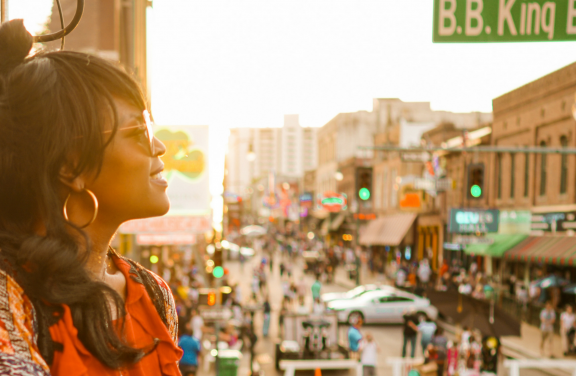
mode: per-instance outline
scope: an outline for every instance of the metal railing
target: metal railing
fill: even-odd
[[[539,369],[568,369],[572,371],[573,376],[576,376],[576,360],[563,360],[541,359],[505,359],[503,365],[505,367],[510,369],[509,376],[520,376],[520,369],[524,368]]]

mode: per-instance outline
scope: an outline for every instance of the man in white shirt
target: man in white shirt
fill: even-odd
[[[192,312],[192,317],[191,321],[192,331],[193,337],[194,337],[199,341],[201,341],[203,332],[204,324],[203,318],[202,318],[199,313],[195,308]]]
[[[363,376],[376,376],[377,356],[378,351],[379,353],[379,348],[377,344],[374,340],[372,335],[369,332],[365,337],[365,341],[362,341],[361,348],[361,356],[360,360],[363,367]]]

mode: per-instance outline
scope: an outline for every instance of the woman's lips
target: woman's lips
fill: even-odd
[[[159,173],[152,175],[150,180],[155,184],[163,186],[168,186],[168,184],[167,180],[163,178],[161,171],[160,173]]]

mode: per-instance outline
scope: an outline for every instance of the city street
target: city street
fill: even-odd
[[[280,308],[282,297],[281,279],[278,266],[280,261],[280,256],[278,253],[275,258],[273,275],[268,281],[268,289],[273,312],[270,327],[270,334],[268,338],[262,338],[262,314],[257,314],[255,318],[255,325],[259,339],[256,347],[257,359],[260,363],[266,375],[283,375],[283,371],[277,372],[274,366],[274,357],[275,343],[278,332],[278,312]],[[377,325],[369,325],[364,327],[363,333],[371,332],[381,349],[380,355],[384,357],[401,355],[402,335],[402,329],[400,325],[391,325],[387,326]],[[242,271],[238,261],[231,261],[226,263],[231,276],[230,280],[240,282],[244,302],[251,292],[250,283],[252,276],[252,269],[260,263],[261,258],[256,255],[250,261],[245,263]],[[310,287],[314,281],[312,275],[302,275],[302,260],[298,259],[292,267],[294,280],[304,277]],[[346,291],[349,289],[335,284],[323,285],[321,293]],[[248,353],[246,352],[242,364],[240,376],[248,375],[249,371]],[[391,370],[382,360],[378,368],[378,375],[384,375],[390,374]],[[341,326],[340,331],[340,340],[346,341],[347,326]],[[326,375],[337,375],[343,373],[336,371],[325,371]],[[312,300],[310,293],[307,299],[307,304],[311,308]],[[422,352],[419,347],[418,353]]]
[[[268,338],[262,337],[262,313],[257,313],[255,317],[255,326],[258,338],[256,349],[256,361],[260,364],[265,375],[283,375],[285,371],[276,371],[274,364],[274,354],[276,341],[278,337],[278,313],[282,298],[281,280],[278,266],[281,259],[281,254],[277,253],[274,260],[274,268],[272,276],[268,275],[268,291],[273,312],[270,327],[270,333]],[[380,348],[379,359],[377,370],[377,375],[391,375],[392,368],[385,363],[385,357],[400,357],[402,348],[402,325],[364,325],[363,334],[371,333]],[[262,256],[256,255],[250,260],[245,262],[242,268],[239,262],[235,260],[226,262],[230,277],[230,284],[238,282],[242,291],[243,301],[246,301],[251,293],[250,283],[252,278],[252,270],[260,264]],[[303,275],[303,262],[299,257],[292,266],[294,280],[305,279],[310,287],[313,282],[313,276],[309,274]],[[250,374],[249,361],[249,352],[245,350],[239,371],[239,376],[246,376]],[[322,293],[347,291],[349,288],[341,284],[322,284]],[[520,371],[520,376],[541,376],[550,374],[536,370],[524,369]],[[346,375],[353,375],[353,371],[331,371],[327,370],[322,373],[327,376]],[[346,342],[348,326],[343,324],[340,328],[340,340]],[[204,373],[201,366],[199,376],[213,375],[213,367],[208,373]],[[297,375],[312,375],[314,371],[299,371]],[[509,374],[501,366],[498,374],[504,376]],[[419,342],[416,351],[416,356],[421,356],[422,352]],[[312,301],[310,294],[307,298],[307,305],[311,307]]]

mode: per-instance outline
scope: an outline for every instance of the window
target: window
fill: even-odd
[[[397,207],[398,195],[398,193],[395,188],[396,180],[396,176],[397,174],[396,169],[392,169],[391,172],[390,177],[391,189],[390,206],[393,208]]]
[[[568,168],[567,161],[568,157],[566,154],[562,154],[561,157],[561,165],[560,188],[560,193],[564,195],[567,191],[567,180]],[[566,136],[562,136],[560,139],[561,146],[564,148],[568,146],[568,140]]]
[[[380,299],[380,303],[384,303],[403,302],[413,302],[413,300],[409,298],[400,296],[390,296],[386,297],[381,297]]]
[[[547,155],[545,154],[541,154],[540,161],[540,196],[544,196],[546,193],[546,169]],[[543,140],[540,144],[541,147],[546,147],[546,144]]]
[[[502,198],[502,154],[498,154],[497,157],[497,175],[497,198],[500,199]]]
[[[509,156],[511,156],[511,166],[510,170],[511,174],[510,187],[510,198],[514,198],[515,186],[515,174],[516,176],[515,169],[515,157],[516,155],[517,154],[513,153]]]
[[[388,187],[389,189],[388,180],[388,172],[387,168],[385,168],[383,174],[383,190],[382,194],[383,200],[382,205],[383,209],[388,207]]]
[[[529,187],[529,154],[525,152],[524,161],[524,197],[528,197]]]

